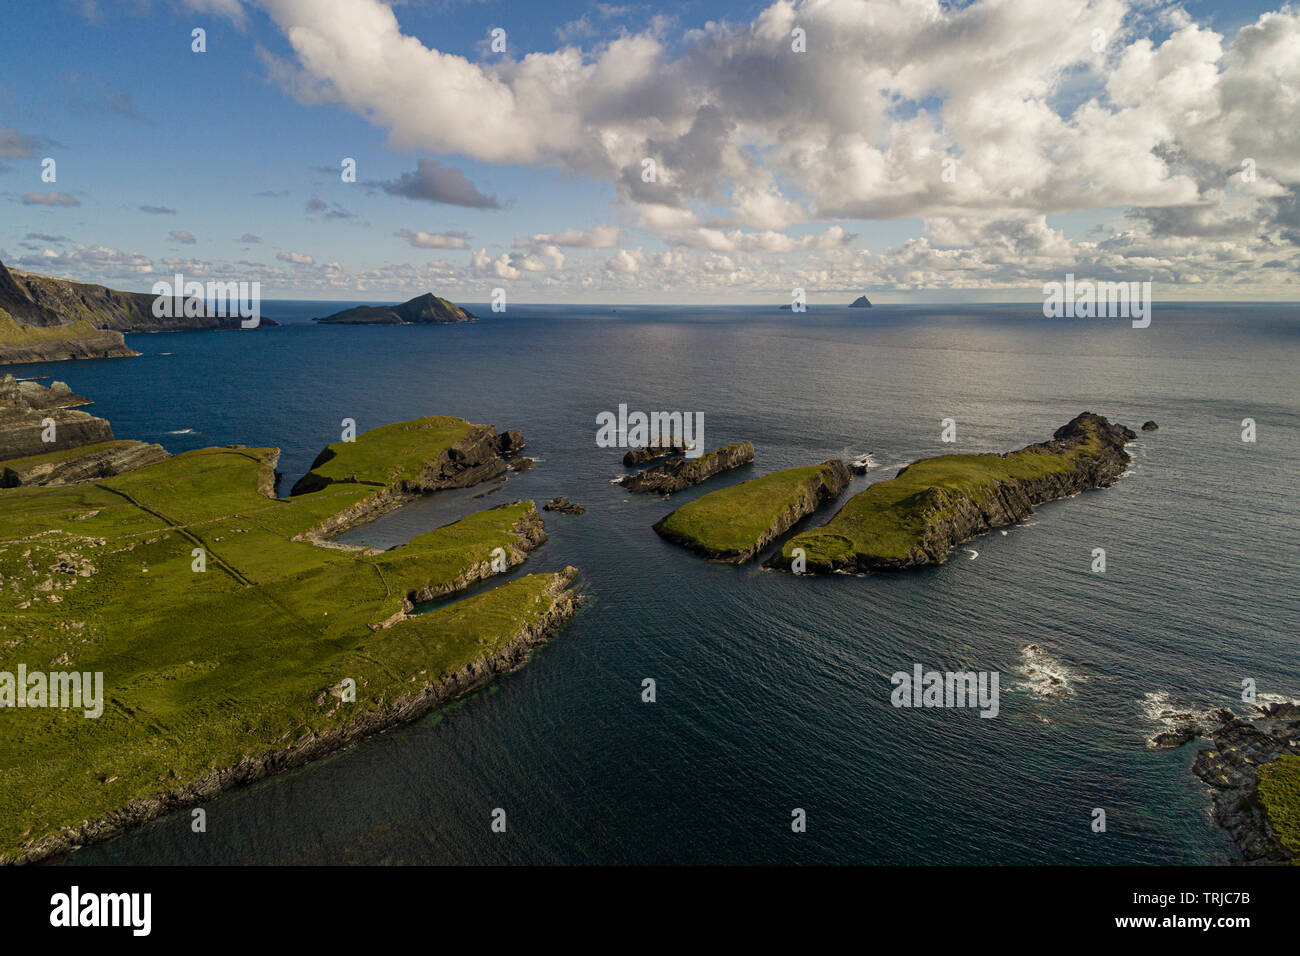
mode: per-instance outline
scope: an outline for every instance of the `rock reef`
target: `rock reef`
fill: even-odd
[[[632,492],[670,494],[684,490],[726,471],[751,463],[754,458],[754,446],[751,441],[726,445],[693,459],[682,458],[673,460],[619,480],[620,485]]]

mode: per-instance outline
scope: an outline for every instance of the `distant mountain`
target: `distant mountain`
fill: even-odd
[[[849,307],[856,308],[868,308],[873,307],[869,299],[864,295],[859,297],[851,303]]]
[[[365,324],[388,325],[411,324],[445,324],[475,321],[477,317],[454,303],[428,292],[399,305],[389,306],[359,306],[340,311],[329,316],[314,318],[315,322],[331,324]]]

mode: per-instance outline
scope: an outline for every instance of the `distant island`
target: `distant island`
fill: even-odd
[[[404,325],[409,324],[446,324],[476,321],[477,317],[465,309],[447,300],[426,292],[399,305],[383,306],[356,306],[325,317],[313,318],[316,323],[329,324]]]
[[[854,308],[869,308],[873,307],[869,299],[864,295],[859,297],[851,303],[849,307]]]

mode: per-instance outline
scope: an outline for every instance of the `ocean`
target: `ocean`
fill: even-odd
[[[443,327],[321,327],[302,320],[343,306],[284,302],[263,305],[283,325],[255,332],[128,335],[140,358],[24,366],[19,373],[64,379],[125,437],[161,442],[172,451],[232,443],[281,446],[284,494],[349,417],[362,429],[422,415],[450,414],[523,431],[536,466],[484,500],[462,492],[434,496],[350,533],[347,540],[388,547],[488,503],[566,495],[589,509],[581,516],[545,514],[549,539],[516,574],[577,565],[587,605],[526,667],[465,700],[307,767],[220,796],[207,804],[207,833],[193,834],[187,812],[72,856],[73,864],[239,863],[324,864],[1211,864],[1240,856],[1209,815],[1209,791],[1190,771],[1198,744],[1162,751],[1147,745],[1164,705],[1237,707],[1247,677],[1269,698],[1300,696],[1297,587],[1300,315],[1294,305],[1156,305],[1150,329],[1108,319],[1045,319],[1039,306],[816,308],[802,315],[768,308],[512,307],[502,315],[469,303],[481,322]],[[650,526],[673,508],[710,490],[781,468],[871,453],[876,466],[800,527],[822,524],[849,496],[919,457],[958,451],[1005,451],[1041,440],[1086,409],[1137,428],[1149,418],[1160,425],[1130,445],[1131,471],[1114,486],[1043,506],[1028,522],[971,541],[942,566],[894,576],[807,576],[707,563],[659,539]],[[622,404],[633,410],[704,412],[708,447],[751,439],[756,462],[664,501],[613,486],[623,452],[595,445],[595,417]],[[1000,672],[1000,711],[893,708],[891,673],[928,669]],[[942,419],[956,421],[956,445],[940,441]],[[657,701],[641,702],[642,679],[656,680]],[[1093,548],[1106,549],[1106,572],[1091,572]],[[507,811],[506,833],[489,828],[494,808]],[[806,811],[807,832],[791,832],[793,810]],[[1257,441],[1242,441],[1244,418],[1256,421]],[[1106,832],[1093,832],[1094,809],[1105,810]]]

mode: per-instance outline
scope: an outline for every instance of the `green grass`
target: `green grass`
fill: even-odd
[[[474,427],[463,419],[445,416],[424,418],[371,429],[353,442],[335,442],[326,447],[334,456],[321,465],[312,469],[316,474],[335,482],[353,480],[386,484],[418,478],[432,448],[447,448],[469,433]]]
[[[35,343],[71,341],[102,334],[89,320],[82,319],[68,325],[44,326],[29,326],[21,325],[6,311],[0,308],[0,344],[17,345]]]
[[[812,465],[783,470],[709,493],[675,510],[657,528],[667,536],[697,549],[724,556],[741,554],[754,548],[762,537],[769,532],[781,516],[803,493],[805,489],[830,477],[829,465]]]
[[[877,482],[852,497],[826,525],[795,535],[782,546],[782,557],[791,559],[794,548],[804,548],[809,565],[840,567],[865,557],[873,562],[901,561],[912,557],[929,524],[951,515],[951,501],[991,495],[999,482],[1034,479],[1073,470],[1080,459],[1100,453],[1100,438],[1095,434],[1063,454],[1035,446],[1006,454],[958,454],[918,460],[893,479]]]
[[[1267,814],[1274,831],[1282,845],[1300,858],[1300,756],[1290,755],[1280,755],[1275,761],[1259,768],[1257,795]]]
[[[24,843],[196,778],[210,768],[229,767],[369,710],[422,682],[448,675],[503,643],[551,606],[547,590],[555,575],[531,575],[436,610],[373,629],[402,609],[404,596],[421,586],[447,584],[502,546],[517,564],[513,525],[535,507],[523,502],[483,511],[382,553],[335,550],[292,538],[378,489],[346,483],[292,499],[269,498],[255,491],[274,465],[273,449],[210,448],[184,454],[100,483],[54,488],[19,488],[0,492],[0,669],[103,671],[107,702],[101,719],[85,719],[79,710],[0,709],[0,860]],[[405,469],[420,449],[436,458],[455,428],[378,429],[381,448],[400,448]],[[357,680],[358,701],[330,711],[314,703],[321,690],[346,677]],[[195,546],[207,551],[207,572],[191,570]],[[366,458],[379,453],[359,437]],[[62,562],[74,571],[51,570]]]

